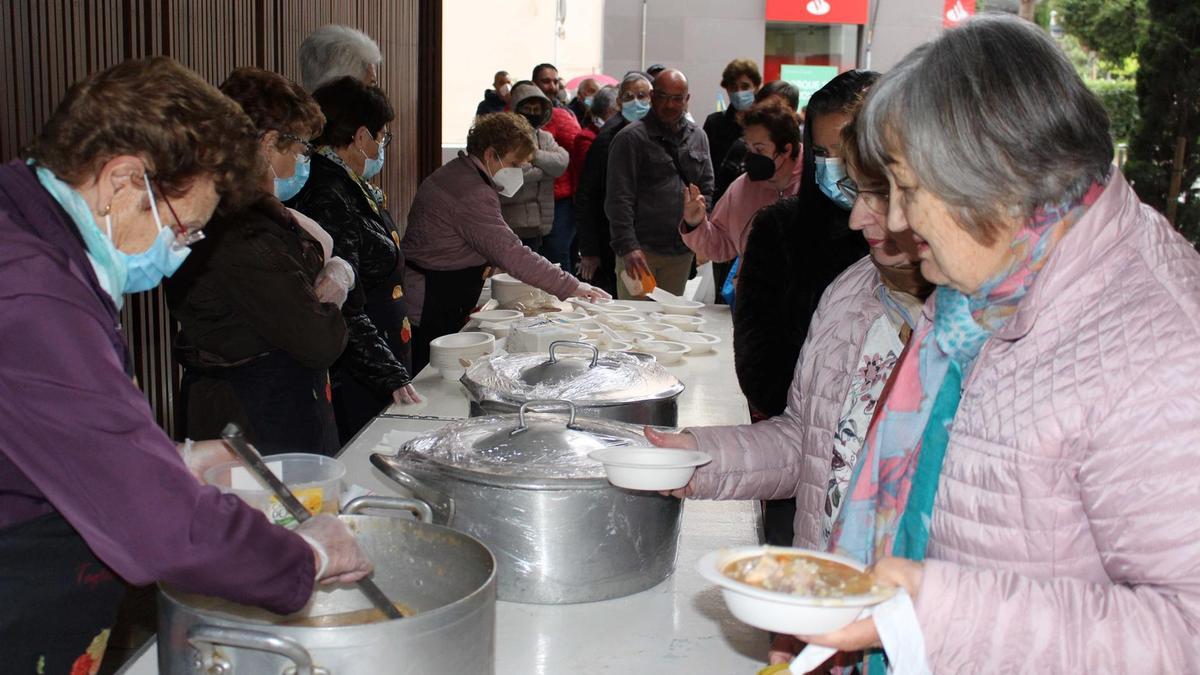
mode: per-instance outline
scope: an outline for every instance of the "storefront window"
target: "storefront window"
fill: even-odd
[[[792,64],[819,66],[835,66],[839,73],[857,66],[860,26],[851,24],[812,24],[785,22],[769,22],[766,26],[764,72],[764,79],[768,81],[781,78],[781,65]]]

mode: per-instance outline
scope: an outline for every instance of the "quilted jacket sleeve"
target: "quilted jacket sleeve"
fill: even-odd
[[[927,562],[916,606],[934,672],[1023,672],[1174,673],[1195,672],[1200,662],[1200,461],[1200,388],[1200,344],[1193,338],[1169,345],[1157,335],[1148,349],[1158,352],[1150,368],[1138,368],[1138,377],[1121,383],[1122,397],[1092,414],[1091,436],[1080,440],[1081,447],[1063,449],[1082,456],[1077,475],[1081,500],[1102,564],[1112,583],[1094,583],[1066,578],[1038,581],[1009,571],[981,570],[933,560]],[[1129,361],[1140,361],[1148,355],[1129,353]]]
[[[353,287],[341,309],[345,320],[349,338],[340,362],[353,376],[370,387],[380,397],[390,396],[392,392],[408,384],[412,379],[406,368],[392,353],[385,340],[365,312],[366,294],[361,282]],[[357,221],[353,209],[336,190],[324,190],[310,194],[301,194],[305,198],[299,209],[322,225],[334,239],[333,254],[345,260],[354,268],[356,279],[361,280],[359,251],[363,225]]]

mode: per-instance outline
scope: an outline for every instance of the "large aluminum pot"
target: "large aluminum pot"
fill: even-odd
[[[525,402],[540,400],[566,400],[574,403],[580,415],[641,425],[676,426],[678,414],[677,400],[685,386],[650,357],[619,352],[600,352],[593,344],[559,340],[550,345],[547,353],[503,353],[479,360],[468,368],[461,380],[469,395],[471,416],[516,413]]]
[[[654,493],[618,489],[606,480],[603,467],[586,454],[601,447],[647,443],[636,426],[602,420],[576,418],[573,406],[566,402],[529,402],[517,414],[473,418],[407,441],[395,455],[376,454],[370,459],[377,468],[434,507],[435,519],[482,539],[498,559],[498,598],[509,601],[548,604],[587,602],[625,596],[654,586],[669,576],[674,569],[681,510],[681,501]],[[569,415],[529,412],[536,405],[571,409]]]
[[[382,497],[364,497],[347,504],[347,514],[363,508],[403,508],[421,515],[422,521],[366,515],[341,515],[375,565],[373,579],[392,601],[415,614],[406,618],[354,625],[320,626],[280,625],[305,618],[369,609],[371,603],[353,586],[318,590],[306,609],[287,617],[215,598],[184,593],[160,586],[158,629],[159,672],[165,675],[225,674],[370,675],[381,673],[420,675],[437,672],[486,673],[494,672],[495,560],[485,546],[471,536],[432,524],[428,505],[417,501]]]

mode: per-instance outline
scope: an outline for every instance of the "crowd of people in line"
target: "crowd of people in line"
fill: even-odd
[[[377,81],[381,52],[368,35],[339,25],[317,29],[300,47],[301,84],[258,68],[237,68],[217,89],[167,57],[126,62],[75,83],[20,159],[0,167],[0,570],[0,661],[33,672],[66,672],[108,635],[124,586],[159,582],[288,614],[306,604],[316,584],[352,582],[373,569],[347,529],[333,516],[316,516],[290,531],[197,479],[207,467],[231,458],[218,441],[174,442],[158,425],[134,380],[119,313],[125,296],[164,284],[170,312],[179,323],[180,417],[187,438],[213,439],[233,420],[265,454],[296,450],[331,455],[385,406],[421,401],[411,379],[429,360],[430,341],[463,328],[490,272],[500,269],[558,298],[639,297],[620,279],[653,276],[658,286],[679,295],[698,259],[734,265],[734,365],[755,424],[645,432],[657,446],[701,449],[714,457],[675,498],[768,499],[767,536],[772,543],[835,551],[872,565],[877,580],[908,591],[933,671],[1185,672],[1200,660],[1197,451],[1200,446],[1200,255],[1136,195],[1113,164],[1108,117],[1055,44],[1032,25],[1015,19],[980,17],[913,51],[886,75],[849,69],[802,103],[794,85],[764,81],[755,63],[738,58],[721,75],[731,107],[693,122],[686,74],[667,66],[629,73],[614,87],[585,79],[569,100],[555,67],[542,63],[522,82],[497,72],[460,153],[422,181],[402,228],[377,182],[397,114]],[[779,663],[810,641],[840,649],[839,663],[884,672],[878,631],[869,617],[828,636],[777,636],[769,658]]]

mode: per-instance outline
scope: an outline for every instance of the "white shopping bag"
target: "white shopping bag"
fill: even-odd
[[[707,262],[697,267],[695,278],[686,281],[683,297],[686,299],[711,304],[715,303],[716,297],[716,289],[712,262]]]

